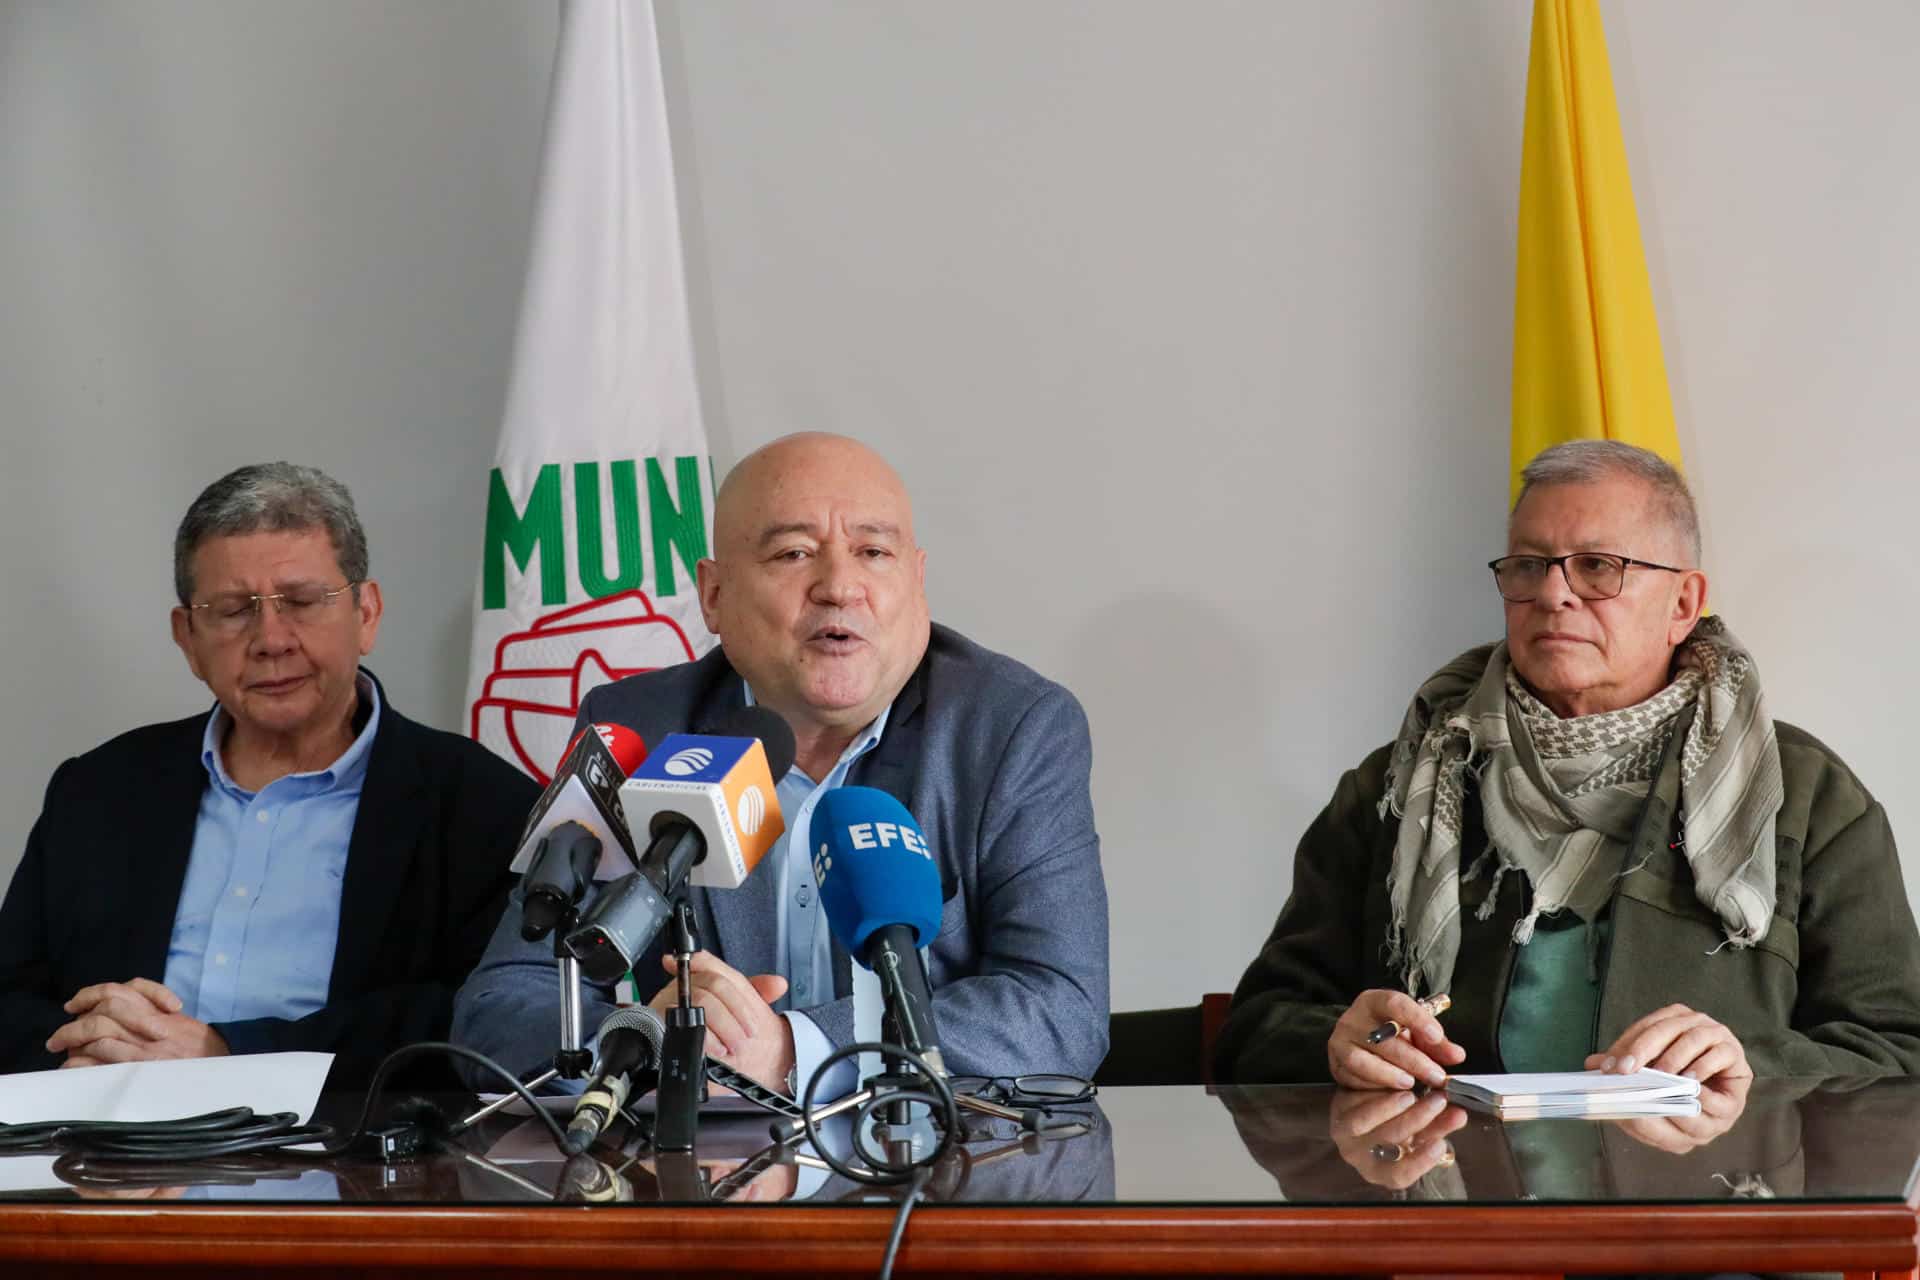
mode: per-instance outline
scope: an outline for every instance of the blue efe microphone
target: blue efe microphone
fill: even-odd
[[[946,1074],[932,1015],[930,988],[918,948],[932,942],[943,915],[940,876],[924,837],[910,813],[893,796],[873,788],[847,785],[827,792],[816,806],[810,824],[813,869],[830,930],[846,951],[879,976],[886,1002],[883,1038],[921,1056],[935,1071]]]

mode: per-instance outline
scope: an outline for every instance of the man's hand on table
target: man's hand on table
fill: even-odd
[[[1412,1089],[1417,1082],[1436,1088],[1443,1086],[1448,1069],[1465,1061],[1465,1050],[1448,1039],[1439,1020],[1410,995],[1392,990],[1375,989],[1362,992],[1337,1021],[1327,1044],[1328,1065],[1334,1082],[1349,1089]],[[1374,1045],[1367,1042],[1372,1031],[1390,1020],[1403,1029],[1401,1034]]]
[[[1643,1067],[1686,1076],[1704,1083],[1723,1078],[1751,1078],[1753,1073],[1740,1042],[1728,1028],[1709,1016],[1678,1003],[1650,1012],[1626,1028],[1610,1047],[1585,1059],[1586,1068],[1625,1075]]]
[[[788,980],[776,974],[744,975],[707,951],[697,952],[692,956],[691,975],[694,1004],[705,1011],[707,1020],[706,1054],[775,1090],[784,1091],[786,1081],[795,1064],[795,1049],[791,1025],[771,1008],[771,1002],[786,993]],[[669,982],[649,1004],[664,1020],[667,1010],[677,1004],[677,983]],[[665,955],[662,962],[669,975],[677,975],[675,956]]]

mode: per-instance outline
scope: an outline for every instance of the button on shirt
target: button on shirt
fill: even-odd
[[[812,815],[822,795],[844,784],[853,764],[879,744],[891,712],[891,704],[848,746],[826,778],[817,784],[795,764],[776,785],[776,794],[787,829],[769,851],[779,877],[775,925],[776,949],[790,986],[787,994],[776,1004],[794,1030],[797,1079],[804,1085],[814,1069],[832,1050],[832,1044],[814,1022],[800,1011],[835,999],[831,940],[811,866],[809,833]],[[755,701],[749,687],[746,701]]]
[[[238,786],[227,773],[219,748],[231,722],[223,708],[215,706],[203,737],[202,761],[210,780],[202,796],[188,866],[178,904],[163,981],[182,1001],[184,1013],[210,1025],[269,1016],[294,1020],[323,1008],[328,998],[349,845],[381,710],[376,686],[362,674],[357,689],[371,713],[350,747],[326,769],[281,777],[255,793]]]

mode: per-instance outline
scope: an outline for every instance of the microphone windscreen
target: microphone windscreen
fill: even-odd
[[[633,1005],[616,1009],[601,1022],[597,1036],[601,1048],[602,1062],[600,1070],[607,1070],[606,1055],[609,1034],[616,1031],[633,1031],[645,1042],[648,1051],[636,1062],[613,1065],[622,1070],[644,1069],[658,1064],[664,1039],[664,1026],[660,1017],[647,1005]]]
[[[757,705],[738,705],[718,714],[697,731],[703,736],[753,738],[761,742],[768,761],[770,774],[776,786],[792,767],[796,754],[796,740],[792,729],[782,717],[765,706]]]
[[[518,874],[528,871],[544,836],[566,822],[577,822],[598,836],[602,843],[600,862],[593,876],[597,880],[615,879],[637,863],[632,833],[619,806],[618,791],[625,778],[644,763],[646,755],[641,735],[618,724],[596,723],[583,727],[570,741],[554,771],[554,777],[531,810],[510,870]]]
[[[597,733],[613,755],[623,774],[630,774],[646,757],[647,752],[641,735],[623,725],[604,722],[599,722],[592,725],[593,730]]]
[[[810,826],[813,869],[830,930],[849,954],[866,964],[865,945],[872,932],[895,924],[913,928],[917,946],[927,946],[938,932],[942,911],[941,881],[929,848],[913,816],[891,795],[870,787],[846,786],[827,791],[815,807]]]

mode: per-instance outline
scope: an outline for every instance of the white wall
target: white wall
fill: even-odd
[[[0,874],[10,875],[55,764],[123,729],[211,705],[168,639],[172,530],[199,489],[232,466],[283,457],[319,465],[349,484],[363,515],[390,611],[373,664],[403,710],[448,725],[462,691],[476,547],[528,239],[557,10],[516,0],[328,0],[255,4],[237,0],[0,0],[0,542],[9,552],[0,628]]]
[[[1417,679],[1500,624],[1483,561],[1500,550],[1518,158],[1530,5],[1517,0],[1067,4],[1054,0],[911,6],[704,0],[661,8],[703,388],[720,463],[783,431],[818,426],[866,437],[898,462],[916,494],[937,616],[1067,682],[1089,707],[1113,911],[1116,1008],[1181,1002],[1234,983],[1288,889],[1292,844],[1346,766],[1390,735]],[[484,473],[504,380],[554,24],[547,5],[0,3],[0,417],[13,444],[0,532],[16,550],[4,647],[0,868],[24,835],[51,766],[118,727],[199,705],[163,638],[167,536],[198,484],[239,460],[286,453],[336,470],[360,495],[392,607],[377,666],[417,715],[455,724]],[[1717,605],[1759,655],[1775,709],[1836,745],[1884,800],[1917,857],[1916,811],[1899,786],[1920,752],[1900,727],[1916,702],[1900,667],[1917,615],[1903,519],[1913,468],[1904,349],[1920,336],[1920,271],[1911,252],[1920,110],[1902,74],[1920,19],[1910,5],[1628,1],[1603,9],[1684,443],[1703,501]]]

